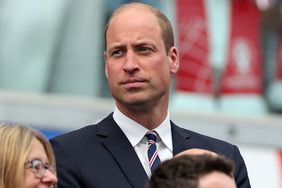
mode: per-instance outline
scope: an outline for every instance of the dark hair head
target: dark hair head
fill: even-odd
[[[184,156],[177,157],[170,160],[165,161],[158,166],[152,175],[150,181],[147,186],[147,188],[197,188],[199,183],[199,178],[202,176],[215,171],[221,172],[233,178],[234,168],[234,162],[222,156],[200,155],[182,155]]]

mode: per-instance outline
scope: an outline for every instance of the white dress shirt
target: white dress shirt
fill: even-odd
[[[115,121],[124,133],[130,142],[134,149],[149,178],[151,175],[151,171],[149,166],[149,162],[147,154],[148,147],[148,143],[147,139],[145,135],[148,131],[148,129],[121,113],[117,107],[116,107],[114,111],[113,117]],[[169,113],[168,114],[164,121],[154,130],[158,133],[159,137],[156,143],[159,157],[162,162],[173,157],[173,149],[172,140],[171,127]]]

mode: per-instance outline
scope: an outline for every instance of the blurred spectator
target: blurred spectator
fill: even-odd
[[[182,155],[178,157],[165,161],[159,165],[157,169],[153,173],[149,182],[146,188],[236,188],[235,182],[233,177],[234,169],[234,165],[233,161],[229,160],[222,156],[216,156],[210,155],[204,154],[206,155]]]
[[[55,167],[55,159],[53,151],[51,146],[48,140],[42,134],[35,130],[25,126],[17,124],[5,123],[0,123],[0,188],[23,188],[50,187],[54,187],[57,182],[56,172]]]

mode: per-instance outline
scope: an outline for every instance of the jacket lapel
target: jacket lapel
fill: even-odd
[[[115,122],[112,117],[107,116],[109,117],[105,120],[108,122],[103,123],[99,128],[97,134],[107,137],[101,142],[112,155],[117,162],[123,172],[132,186],[132,187],[137,188],[143,188],[145,184],[148,179],[148,177],[136,153],[134,149],[125,135]]]
[[[176,154],[190,148],[192,148],[189,143],[188,141],[190,137],[187,132],[183,129],[177,126],[172,122],[171,123],[172,134],[173,148],[173,155],[177,155]]]

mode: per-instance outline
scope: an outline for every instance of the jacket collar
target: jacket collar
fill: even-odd
[[[143,188],[145,184],[148,180],[148,177],[134,149],[128,140],[125,135],[116,123],[112,117],[112,113],[110,115],[97,125],[97,135],[105,138],[102,143],[109,152],[117,162],[123,172],[132,186],[132,187],[137,188]]]

